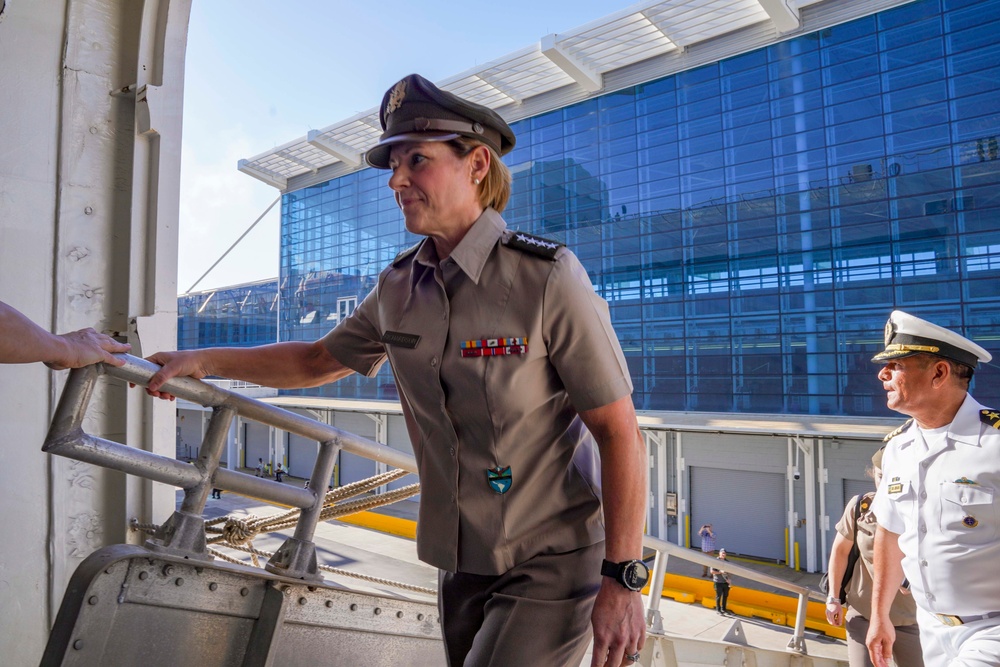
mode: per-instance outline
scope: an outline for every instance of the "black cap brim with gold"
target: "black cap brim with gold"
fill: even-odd
[[[974,369],[979,362],[987,363],[992,360],[992,355],[979,345],[949,330],[904,312],[898,310],[892,312],[885,326],[884,337],[885,349],[870,359],[875,363],[881,363],[918,354],[929,354],[961,363]]]
[[[431,82],[417,74],[411,74],[398,82],[385,93],[379,112],[380,123],[384,131],[376,145],[367,151],[365,158],[370,167],[389,169],[389,154],[393,144],[408,141],[446,141],[460,137],[472,138],[482,142],[501,156],[513,149],[516,139],[508,124],[492,109],[463,99],[452,93],[440,89]]]

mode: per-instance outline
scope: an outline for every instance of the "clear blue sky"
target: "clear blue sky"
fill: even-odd
[[[632,5],[628,2],[589,0],[507,0],[495,3],[465,3],[436,0],[291,0],[281,3],[259,0],[193,0],[186,61],[178,291],[185,292],[277,197],[278,191],[238,171],[236,163],[378,105],[385,90],[398,79],[414,71],[436,82],[536,43],[546,34],[565,32]],[[238,247],[196,287],[200,290],[278,276],[278,209],[277,205]]]

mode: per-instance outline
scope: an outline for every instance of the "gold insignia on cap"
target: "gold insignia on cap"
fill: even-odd
[[[895,330],[895,326],[891,318],[885,323],[884,334],[884,342],[887,347],[890,343],[892,339]]]
[[[940,348],[936,346],[901,344],[890,344],[886,343],[886,352],[924,352],[933,354],[939,352]]]
[[[389,115],[399,108],[405,98],[407,83],[405,79],[399,81],[393,88],[390,93],[386,108],[386,115]]]

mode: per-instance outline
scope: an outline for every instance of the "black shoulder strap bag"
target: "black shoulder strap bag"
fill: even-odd
[[[865,501],[865,495],[860,495],[855,505],[854,510],[854,530],[852,547],[848,556],[844,575],[843,575],[838,597],[842,604],[846,603],[846,591],[854,572],[860,553],[857,541],[858,521],[862,512],[867,510],[869,503]],[[829,576],[826,572],[822,578],[820,584],[820,588],[823,593],[829,594]]]

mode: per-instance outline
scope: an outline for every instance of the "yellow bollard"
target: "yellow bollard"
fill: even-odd
[[[797,541],[794,543],[795,561],[795,570],[798,571],[800,570],[799,553],[799,544]]]

